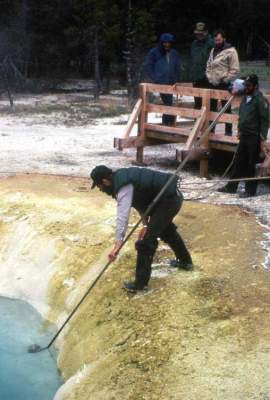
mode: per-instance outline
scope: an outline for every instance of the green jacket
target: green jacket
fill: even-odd
[[[211,36],[209,34],[206,39],[202,41],[197,40],[197,39],[193,41],[191,48],[191,79],[193,83],[195,83],[206,79],[206,66],[209,56],[211,50],[214,46],[214,42]]]
[[[269,124],[269,104],[267,100],[260,91],[256,91],[252,97],[250,101],[248,101],[248,96],[244,96],[240,106],[239,115],[238,131],[241,136],[259,136],[263,140],[267,139]]]
[[[135,209],[141,213],[145,211],[146,209],[154,199],[172,175],[168,173],[165,173],[145,168],[133,167],[127,168],[121,168],[114,172],[113,177],[113,182],[114,196],[116,197],[120,189],[128,184],[132,184],[134,187],[134,191],[132,205]],[[168,197],[176,195],[177,176],[169,186],[164,194],[165,197]]]

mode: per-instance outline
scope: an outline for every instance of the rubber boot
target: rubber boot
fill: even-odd
[[[175,254],[177,260],[180,260],[182,265],[192,265],[192,259],[190,254],[188,250],[185,245],[185,244],[180,235],[176,232],[174,236],[168,240],[166,240],[167,243],[171,248]]]
[[[137,253],[136,272],[135,283],[138,290],[142,290],[147,286],[151,276],[151,267],[153,259],[153,255],[147,255],[140,252]]]

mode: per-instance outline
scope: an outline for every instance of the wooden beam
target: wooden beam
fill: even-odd
[[[153,139],[157,139],[162,142],[171,143],[181,143],[185,142],[188,135],[185,136],[170,132],[163,132],[151,131],[147,131],[146,134],[147,140],[148,138]]]
[[[146,92],[159,93],[177,94],[181,96],[203,97],[206,92],[210,92],[210,97],[219,100],[228,100],[231,95],[228,91],[224,90],[209,89],[195,88],[181,83],[173,86],[169,85],[161,85],[150,83],[144,83],[140,85],[146,86]],[[233,102],[233,106],[238,106],[242,98],[241,96],[236,96]],[[268,100],[270,103],[270,94],[263,94]]]
[[[159,137],[157,133],[156,137],[154,132],[152,138],[150,132],[150,136],[142,140],[140,137],[136,136],[131,136],[127,138],[114,138],[114,146],[117,150],[121,151],[128,148],[140,148],[148,146],[154,146],[162,144],[167,144],[172,143],[171,137],[167,138],[168,140],[164,138],[163,134]]]
[[[138,128],[138,136],[143,139],[145,138],[145,122],[147,122],[147,114],[146,110],[147,96],[146,85],[144,84],[140,84],[139,89],[140,93],[140,97],[142,101],[142,105],[139,119]],[[141,147],[137,147],[136,159],[137,163],[142,164],[143,164],[143,146],[139,146]]]
[[[210,133],[209,136],[209,141],[213,142],[226,143],[232,145],[236,145],[240,142],[239,141],[236,136],[228,136],[224,134]]]
[[[143,139],[139,136],[130,136],[127,138],[114,138],[114,148],[115,148],[121,151],[126,148],[135,148],[142,147],[148,144],[146,139]]]
[[[219,117],[218,123],[229,123],[238,124],[239,116],[236,114],[230,114],[226,113]],[[208,115],[208,120],[213,121],[218,115],[218,113],[216,112],[209,112]]]
[[[208,128],[209,124],[210,101],[211,99],[210,95],[210,91],[206,91],[203,96],[202,99],[202,107],[205,107],[206,112],[206,116],[205,121],[202,128],[202,131],[204,131]],[[208,159],[205,159],[200,161],[200,176],[205,177],[209,176],[208,175]],[[209,150],[209,140],[207,137],[203,142],[200,147],[203,148],[207,153]]]
[[[193,118],[197,118],[201,116],[202,112],[201,110],[197,110],[192,108],[176,107],[162,105],[148,104],[146,106],[146,111],[150,113],[154,113],[154,112],[158,113],[171,115],[185,117]]]
[[[197,119],[195,124],[190,134],[189,135],[185,148],[185,150],[190,150],[193,145],[198,137],[199,133],[200,133],[202,128],[205,123],[206,117],[206,107],[204,106],[201,111],[201,116]]]
[[[209,147],[212,151],[212,149],[217,150],[229,152],[235,152],[237,147],[238,146],[224,143],[217,143],[209,141]]]
[[[223,134],[210,133],[209,138],[209,147],[212,149],[226,151],[231,152],[235,152],[236,149],[239,142],[236,136],[227,136]]]
[[[147,92],[156,93],[162,93],[173,94],[183,96],[196,96],[201,97],[203,96],[205,92],[210,91],[207,89],[203,89],[190,87],[186,87],[177,85],[177,86],[164,85],[160,85],[149,83],[144,83]]]
[[[134,107],[127,124],[126,129],[124,134],[124,138],[130,137],[129,136],[136,121],[142,109],[142,99],[139,99]]]
[[[201,111],[201,116],[197,119],[195,124],[191,132],[188,137],[188,139],[183,150],[176,150],[176,160],[178,161],[182,161],[187,154],[188,154],[195,142],[197,140],[202,128],[205,123],[206,117],[206,107],[203,107]],[[201,150],[201,154],[205,154],[207,151],[204,149],[196,149],[199,153]],[[202,159],[201,160],[205,158],[204,156],[197,158],[200,159]]]
[[[182,128],[177,127],[167,126],[155,124],[146,123],[148,124],[145,124],[145,130],[147,131],[151,131],[165,133],[172,133],[180,135],[188,136],[190,132],[190,130]]]

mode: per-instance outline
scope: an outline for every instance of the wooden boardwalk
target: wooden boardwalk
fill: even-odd
[[[231,96],[229,92],[225,91],[193,88],[192,86],[182,85],[181,84],[174,86],[143,83],[140,86],[140,97],[135,106],[130,116],[125,133],[123,138],[115,138],[113,146],[120,150],[133,147],[137,148],[137,162],[143,164],[143,155],[144,147],[172,143],[184,143],[184,151],[189,151],[202,133],[217,116],[219,113],[210,111],[210,103],[211,99],[222,100],[228,100]],[[210,133],[201,146],[203,156],[200,160],[200,176],[208,176],[208,157],[204,156],[214,150],[218,150],[231,152],[235,152],[238,142],[236,135],[238,119],[238,108],[242,97],[235,96],[232,105],[232,114],[225,113],[219,119],[218,125],[216,127],[216,133]],[[148,119],[149,113],[165,114],[172,115],[184,120],[176,122],[174,126],[167,126],[155,123],[149,123]],[[160,104],[156,104],[150,101],[150,93],[160,93],[173,94],[177,100],[177,104],[171,107]],[[180,100],[187,96],[202,97],[202,108],[199,110],[193,108],[193,103],[188,103]],[[226,136],[224,132],[225,123],[233,123],[233,136]],[[138,129],[137,136],[130,136],[133,127],[138,119]],[[181,161],[183,145],[180,150],[176,149],[176,158]],[[270,95],[266,95],[266,96],[270,102]]]

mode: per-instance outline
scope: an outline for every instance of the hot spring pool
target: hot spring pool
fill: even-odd
[[[55,358],[49,351],[33,354],[27,352],[28,346],[37,343],[43,345],[47,343],[57,328],[45,324],[40,314],[31,306],[27,303],[19,300],[14,300],[0,297],[0,400],[52,400],[62,382],[57,366]]]

